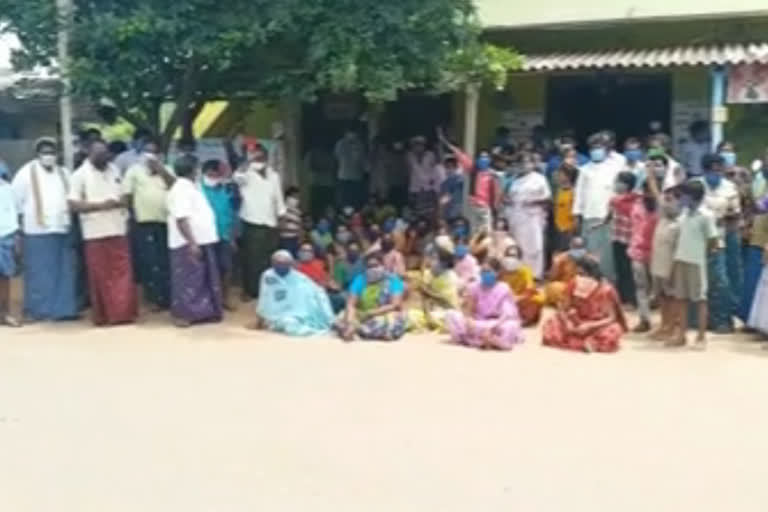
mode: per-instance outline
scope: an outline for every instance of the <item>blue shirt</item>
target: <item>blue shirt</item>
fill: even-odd
[[[12,234],[18,231],[18,216],[14,194],[10,184],[0,177],[0,237],[4,237]]]
[[[385,278],[388,280],[388,290],[391,295],[396,296],[403,295],[405,288],[403,280],[397,275],[392,274]],[[361,273],[356,276],[349,287],[349,293],[359,298],[363,293],[367,285],[367,280],[365,274]]]
[[[225,241],[230,241],[233,227],[235,220],[235,194],[232,188],[225,184],[210,186],[203,184],[203,191],[214,213],[217,231],[220,240]]]
[[[447,220],[453,219],[461,216],[463,208],[463,200],[464,176],[459,174],[452,174],[443,181],[440,191],[440,195],[449,197],[448,203],[443,206],[443,217]]]

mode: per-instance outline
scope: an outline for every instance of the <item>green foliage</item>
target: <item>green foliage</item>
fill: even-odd
[[[71,75],[75,94],[91,98],[110,97],[132,122],[156,127],[159,103],[168,99],[187,106],[208,99],[249,95],[274,100],[289,97],[311,100],[323,92],[362,91],[371,101],[393,100],[399,91],[411,88],[449,90],[470,82],[488,82],[501,87],[508,72],[520,64],[516,53],[481,43],[472,0],[226,0],[181,0],[73,0],[76,7],[73,24]],[[54,0],[0,0],[0,18],[8,22],[6,29],[18,33],[25,50],[14,57],[17,66],[47,65],[55,61],[57,20]],[[168,130],[175,130],[182,116],[175,116]]]

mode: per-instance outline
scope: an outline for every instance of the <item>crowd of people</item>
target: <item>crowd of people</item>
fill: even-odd
[[[0,320],[4,325],[76,319],[87,306],[95,326],[135,322],[139,313],[138,288],[153,311],[168,310],[177,327],[219,321],[235,307],[233,285],[238,280],[242,299],[254,302],[254,327],[297,337],[334,332],[344,340],[399,340],[409,332],[436,331],[468,347],[507,350],[524,341],[523,328],[541,323],[541,341],[546,346],[590,352],[615,352],[629,328],[671,346],[687,346],[689,325],[698,328],[694,348],[706,348],[707,331],[733,333],[735,317],[757,331],[768,332],[768,269],[762,266],[768,238],[768,160],[755,162],[749,170],[739,166],[734,144],[723,142],[711,153],[706,124],[693,123],[690,143],[676,160],[666,134],[627,138],[619,149],[614,133],[604,130],[588,138],[584,155],[568,132],[546,145],[534,139],[513,142],[502,128],[491,146],[471,157],[437,131],[432,148],[425,136],[412,137],[401,159],[409,186],[388,188],[372,174],[369,188],[360,182],[363,169],[390,168],[393,162],[380,146],[370,157],[389,158],[386,164],[369,161],[358,134],[347,134],[335,147],[341,180],[337,201],[327,201],[318,215],[307,215],[297,188],[283,189],[280,174],[270,167],[266,150],[256,142],[245,145],[241,162],[198,161],[192,146],[168,166],[156,141],[143,132],[119,155],[96,136],[89,140],[81,163],[73,173],[61,165],[56,140],[40,139],[34,160],[0,179]],[[14,318],[9,309],[9,279],[23,273],[24,319]],[[637,309],[638,324],[627,326],[626,308]],[[654,327],[651,311],[658,306],[661,320]]]

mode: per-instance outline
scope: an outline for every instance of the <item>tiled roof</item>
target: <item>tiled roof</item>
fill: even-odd
[[[548,71],[578,69],[627,68],[688,66],[760,63],[768,63],[768,43],[755,43],[753,44],[735,44],[692,46],[682,46],[669,48],[653,49],[618,50],[607,51],[541,54],[526,55],[522,71]]]

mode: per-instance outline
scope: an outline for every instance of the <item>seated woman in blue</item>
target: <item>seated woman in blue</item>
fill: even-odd
[[[346,310],[337,322],[336,327],[341,337],[347,341],[353,341],[357,335],[364,340],[394,341],[401,338],[406,331],[406,317],[403,311],[402,302],[404,287],[403,281],[399,276],[386,272],[380,253],[370,253],[365,259],[366,271],[354,278],[349,288]]]

